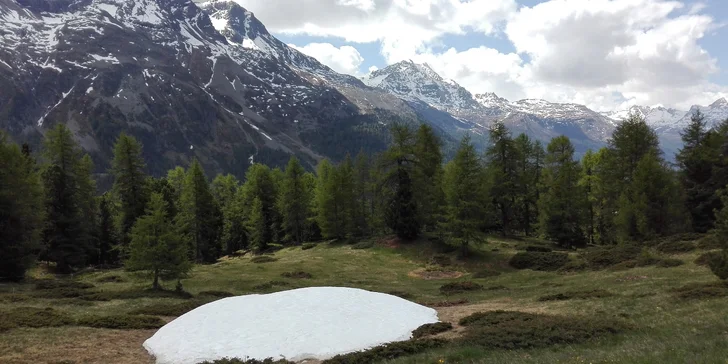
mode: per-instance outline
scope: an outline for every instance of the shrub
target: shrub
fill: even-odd
[[[14,293],[9,293],[11,294],[6,294],[0,295],[0,303],[16,303],[26,301],[30,299],[30,297],[26,295],[22,294]]]
[[[274,262],[277,261],[277,258],[267,255],[259,255],[261,256],[256,256],[251,258],[251,262],[259,264],[262,263]]]
[[[295,362],[290,361],[283,359],[279,359],[277,360],[272,358],[268,358],[264,360],[250,359],[244,360],[236,358],[223,358],[225,359],[220,359],[213,361],[206,361],[198,364],[295,364]]]
[[[272,288],[275,286],[286,286],[290,285],[287,282],[274,280],[272,281],[271,281],[254,286],[253,287],[254,290],[267,290]]]
[[[36,291],[32,293],[33,297],[47,299],[53,299],[76,298],[88,296],[93,293],[82,289],[75,288],[69,287],[60,287],[62,288],[48,289],[44,289]]]
[[[680,266],[684,264],[683,260],[669,258],[667,259],[663,259],[659,261],[656,265],[659,267],[667,268]]]
[[[398,358],[399,357],[420,353],[428,350],[441,347],[445,345],[447,341],[440,339],[422,339],[418,340],[411,340],[391,343],[379,346],[363,351],[339,355],[327,360],[323,360],[322,364],[365,364]]]
[[[530,246],[526,246],[525,250],[528,252],[552,252],[552,249],[548,247],[532,245],[528,245]]]
[[[96,282],[103,283],[116,283],[125,282],[124,278],[118,275],[111,275],[109,276],[101,277],[96,280]]]
[[[722,280],[728,280],[728,250],[724,250],[721,254],[714,258],[710,260],[709,266],[712,272]]]
[[[450,300],[435,302],[424,303],[425,306],[434,307],[450,307],[467,304],[470,301],[466,298],[461,298],[463,299],[451,300]]]
[[[52,308],[22,307],[16,307],[6,310],[0,311],[0,326],[6,330],[10,328],[19,327],[28,327],[32,328],[49,327],[57,327],[75,324],[73,318],[67,314],[56,310]]]
[[[444,254],[437,254],[433,256],[430,259],[429,263],[433,265],[445,266],[449,266],[452,264],[451,259],[450,257]]]
[[[602,298],[613,296],[611,292],[601,289],[593,289],[595,290],[579,291],[571,291],[567,292],[548,295],[540,297],[537,301],[555,301],[577,299]]]
[[[555,252],[521,252],[512,257],[509,263],[511,266],[517,269],[529,269],[541,271],[555,271],[567,264],[569,260],[568,254]]]
[[[198,296],[205,296],[218,298],[222,298],[235,296],[235,294],[225,291],[219,291],[211,290],[209,291],[203,291],[198,294]]]
[[[712,252],[707,252],[700,255],[694,262],[695,264],[703,266],[710,266],[710,263],[712,260],[720,258],[722,252],[718,251],[710,251]]]
[[[293,272],[285,272],[280,275],[285,278],[306,279],[310,279],[314,277],[309,273],[302,271],[295,271]]]
[[[477,283],[470,281],[464,281],[462,282],[454,282],[445,284],[440,287],[440,292],[444,294],[450,294],[468,291],[480,290],[483,289],[483,286]]]
[[[722,247],[720,238],[713,234],[705,235],[704,237],[697,241],[696,245],[699,249],[703,249],[707,250],[712,249],[718,249]]]
[[[372,241],[362,241],[352,245],[352,249],[368,249],[373,247],[374,246],[374,242]]]
[[[657,245],[656,248],[657,251],[668,254],[683,253],[692,251],[697,249],[696,244],[690,241],[667,241]]]
[[[491,269],[485,269],[477,272],[473,274],[474,279],[475,278],[486,278],[498,276],[502,273]]]
[[[622,245],[624,246],[603,247],[590,249],[583,253],[582,256],[590,268],[595,269],[601,269],[606,268],[625,262],[638,259],[642,253],[642,248],[632,245]]]
[[[306,250],[310,249],[315,248],[317,244],[313,243],[304,243],[301,248],[302,250]]]
[[[434,335],[451,330],[452,328],[452,324],[448,322],[438,322],[436,323],[425,324],[415,329],[412,333],[412,338],[418,338]]]
[[[391,291],[387,292],[387,294],[399,297],[405,299],[409,300],[413,298],[414,296],[410,293],[402,291],[398,291],[394,290],[396,291]]]
[[[82,282],[67,280],[60,280],[44,279],[36,282],[35,287],[38,290],[68,289],[77,289],[82,290],[91,288],[95,288],[93,284]]]
[[[588,267],[587,263],[585,260],[576,258],[578,259],[570,259],[565,265],[558,269],[559,272],[580,272],[586,270]]]
[[[178,317],[194,309],[210,302],[210,300],[196,299],[198,300],[192,300],[181,302],[161,302],[138,308],[129,312],[130,315],[168,316]]]
[[[125,315],[98,316],[91,315],[82,317],[78,320],[78,325],[97,328],[120,329],[154,329],[159,328],[165,325],[165,322],[159,317],[143,315]]]
[[[545,347],[558,344],[565,344],[580,343],[595,337],[623,332],[629,328],[620,322],[601,319],[591,319],[574,317],[543,315],[520,312],[498,311],[476,313],[460,320],[460,324],[467,327],[461,341],[466,344],[492,349],[513,349]]]
[[[697,283],[689,284],[673,290],[677,298],[688,300],[699,299],[708,299],[722,297],[728,297],[728,283],[724,282],[712,282],[708,283]]]
[[[108,291],[90,293],[79,298],[94,301],[106,301],[118,299],[119,300],[145,298],[174,298],[189,299],[193,298],[193,295],[184,291],[170,290],[164,290],[145,289],[141,290]]]

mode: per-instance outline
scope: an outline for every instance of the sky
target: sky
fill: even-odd
[[[510,100],[538,98],[554,102],[570,102],[584,104],[597,111],[621,110],[636,105],[671,107],[686,110],[692,105],[707,105],[722,97],[728,97],[728,15],[728,1],[721,0],[235,0],[256,15],[276,37],[338,71],[361,77],[372,71],[403,60],[427,63],[442,76],[454,80],[473,93],[493,92]]]

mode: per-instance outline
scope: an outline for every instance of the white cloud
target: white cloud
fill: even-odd
[[[346,46],[336,47],[329,43],[313,43],[300,47],[293,44],[288,45],[310,56],[311,56],[340,73],[359,75],[359,69],[364,60],[358,50],[351,46]]]

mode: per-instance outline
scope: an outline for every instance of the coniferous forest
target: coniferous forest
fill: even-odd
[[[96,185],[93,162],[74,140],[71,131],[62,123],[47,132],[41,150],[33,151],[26,145],[17,145],[0,133],[0,279],[20,280],[34,263],[53,265],[58,273],[71,273],[88,266],[119,267],[148,273],[157,289],[161,278],[178,280],[190,272],[193,263],[212,263],[222,256],[245,250],[261,253],[273,246],[296,245],[319,240],[356,241],[365,237],[395,234],[407,242],[425,234],[457,248],[463,258],[487,234],[542,237],[567,248],[601,245],[635,244],[684,232],[712,233],[724,243],[728,235],[728,121],[710,130],[698,111],[682,134],[684,145],[676,156],[677,164],[668,164],[653,130],[638,116],[631,115],[616,128],[607,146],[576,159],[573,143],[565,136],[556,137],[545,146],[523,134],[514,136],[498,121],[490,128],[490,146],[480,154],[467,135],[461,140],[452,160],[445,162],[438,137],[430,126],[392,125],[392,144],[381,154],[348,156],[338,164],[323,159],[314,171],[307,171],[294,156],[283,170],[255,163],[248,168],[243,182],[231,175],[207,176],[197,160],[169,171],[166,176],[149,176],[146,171],[141,142],[123,133],[116,139],[112,164],[113,188],[101,194]],[[728,251],[724,246],[722,254],[709,264],[719,278],[728,279]]]

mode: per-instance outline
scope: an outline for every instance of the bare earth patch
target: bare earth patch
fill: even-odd
[[[153,364],[154,360],[142,346],[143,342],[154,334],[155,330],[115,330],[76,327],[68,328],[16,329],[0,335],[0,362],[8,364],[54,363],[66,361],[70,363],[99,364],[113,363],[122,364]]]
[[[453,279],[461,277],[465,274],[457,271],[429,271],[425,268],[421,268],[412,271],[408,273],[408,276],[415,278],[423,279],[428,280],[449,279]]]

